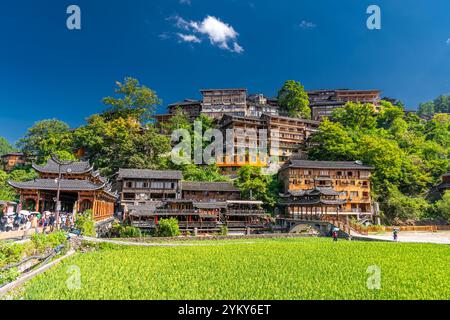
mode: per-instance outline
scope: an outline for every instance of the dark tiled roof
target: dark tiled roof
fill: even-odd
[[[24,156],[24,153],[18,152],[12,152],[10,153],[9,153],[1,155],[2,159],[3,157],[14,156],[22,156],[20,157]]]
[[[226,202],[194,202],[193,205],[195,208],[208,210],[209,209],[226,209],[228,206]]]
[[[64,174],[68,173],[69,168],[71,170],[70,174],[78,174],[87,173],[93,170],[93,167],[88,163],[90,162],[72,162],[74,163],[66,164],[68,165],[64,164],[61,166],[61,172]],[[46,165],[42,166],[37,165],[33,163],[33,168],[39,172],[50,173],[58,173],[59,171],[59,165],[51,159],[49,159]]]
[[[192,105],[200,105],[201,103],[201,101],[197,100],[192,100],[186,99],[186,100],[174,103],[168,105],[168,107],[172,107]]]
[[[236,192],[240,192],[240,190],[231,183],[227,182],[182,182],[182,190],[185,191],[219,191]]]
[[[204,92],[219,91],[246,91],[247,93],[247,89],[245,88],[226,88],[224,89],[201,89],[200,92]]]
[[[292,121],[295,121],[300,122],[312,124],[319,126],[320,124],[320,122],[318,121],[306,119],[298,118],[294,118],[286,116],[280,115],[274,115],[266,113],[262,113],[264,114],[262,115],[270,118],[281,119]]]
[[[98,185],[91,182],[87,180],[68,180],[62,179],[60,185],[60,189],[63,191],[91,191],[103,189],[105,186],[104,184]],[[11,186],[18,189],[28,189],[51,190],[57,190],[57,183],[52,179],[36,179],[36,180],[24,182],[17,182],[7,181]]]
[[[307,190],[291,191],[284,195],[284,197],[289,197],[291,196],[296,197],[300,197],[312,195],[318,194],[316,195],[334,196],[338,196],[341,194],[340,193],[331,188],[317,187],[316,188]]]
[[[159,170],[137,169],[119,169],[118,180],[121,180],[125,178],[132,179],[161,179],[178,180],[182,180],[183,176],[181,171],[165,170]]]
[[[353,161],[355,162],[347,161],[322,161],[300,160],[292,160],[281,169],[289,168],[322,169],[357,169],[372,170],[375,168],[368,166],[366,166],[359,162]]]

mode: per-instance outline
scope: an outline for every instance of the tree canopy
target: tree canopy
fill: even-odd
[[[336,110],[332,115],[331,120],[325,120],[320,126],[318,133],[311,138],[312,146],[309,151],[310,158],[318,160],[353,161],[360,160],[375,168],[372,179],[374,197],[379,201],[388,221],[411,219],[418,219],[428,214],[430,205],[423,199],[428,190],[439,182],[441,177],[449,168],[449,158],[450,118],[445,115],[436,115],[430,122],[413,115],[406,116],[402,108],[383,101],[377,113],[373,106],[367,104],[349,103],[345,106]]]
[[[24,138],[20,139],[18,143],[18,146],[24,153],[35,156],[38,163],[44,163],[54,152],[58,153],[73,154],[74,151],[73,146],[72,133],[68,124],[62,121],[55,119],[50,119],[37,122],[30,128],[28,130]]]
[[[450,95],[440,95],[440,96],[433,100],[434,101],[430,101],[420,104],[419,107],[418,114],[422,116],[423,115],[431,116],[435,114],[442,113],[450,113]]]
[[[247,165],[242,167],[238,172],[238,177],[235,182],[236,187],[240,189],[242,193],[242,198],[250,200],[256,200],[263,201],[266,209],[273,210],[276,205],[281,187],[277,179],[277,175],[267,175],[263,173],[261,168]]]
[[[10,153],[15,151],[15,149],[4,137],[0,137],[0,156],[6,154]]]
[[[126,77],[123,82],[116,81],[116,87],[114,91],[115,95],[106,97],[102,100],[104,104],[109,107],[102,115],[108,122],[119,118],[127,119],[128,118],[132,118],[142,123],[146,123],[153,117],[157,107],[161,102],[156,93],[152,90],[144,85],[141,85],[137,79],[129,77]]]
[[[309,98],[302,84],[293,80],[287,80],[284,84],[278,93],[278,102],[280,107],[280,111],[288,114],[289,116],[297,118],[311,119],[311,110],[309,106]]]

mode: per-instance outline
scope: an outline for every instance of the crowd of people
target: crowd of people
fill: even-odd
[[[0,232],[4,232],[19,231],[23,230],[25,236],[30,230],[34,230],[35,233],[39,233],[41,229],[43,233],[53,232],[56,228],[66,230],[68,231],[73,229],[75,224],[75,217],[73,213],[61,213],[57,220],[56,214],[51,212],[37,213],[19,212],[21,213],[7,214],[2,214],[0,217]]]

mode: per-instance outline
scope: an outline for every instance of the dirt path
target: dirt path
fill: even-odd
[[[446,244],[450,244],[450,231],[443,231],[441,232],[434,232],[436,233],[428,232],[399,232],[398,238],[398,242],[411,243],[423,243]],[[358,236],[361,238],[367,238],[377,240],[389,241],[393,241],[393,237],[392,234],[385,233],[387,234],[376,235],[362,236]]]

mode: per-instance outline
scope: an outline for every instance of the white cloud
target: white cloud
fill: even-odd
[[[244,48],[238,44],[237,39],[239,35],[232,26],[221,21],[220,19],[213,16],[208,16],[202,21],[188,21],[177,15],[166,19],[169,20],[174,21],[174,26],[178,28],[196,34],[177,34],[183,41],[201,43],[200,35],[208,38],[211,44],[220,48],[231,52],[240,53],[244,52]]]
[[[191,5],[191,0],[179,0],[179,3],[182,4]]]
[[[311,29],[316,27],[317,25],[312,22],[304,20],[299,24],[299,26],[300,28],[305,29]]]
[[[448,38],[446,42],[449,46],[450,44],[450,38],[449,39]]]
[[[177,33],[177,34],[182,41],[185,42],[197,43],[201,43],[201,41],[198,37],[194,35],[186,34]]]
[[[164,32],[160,34],[159,33],[158,37],[163,40],[166,40],[171,38],[170,34],[166,32]]]

